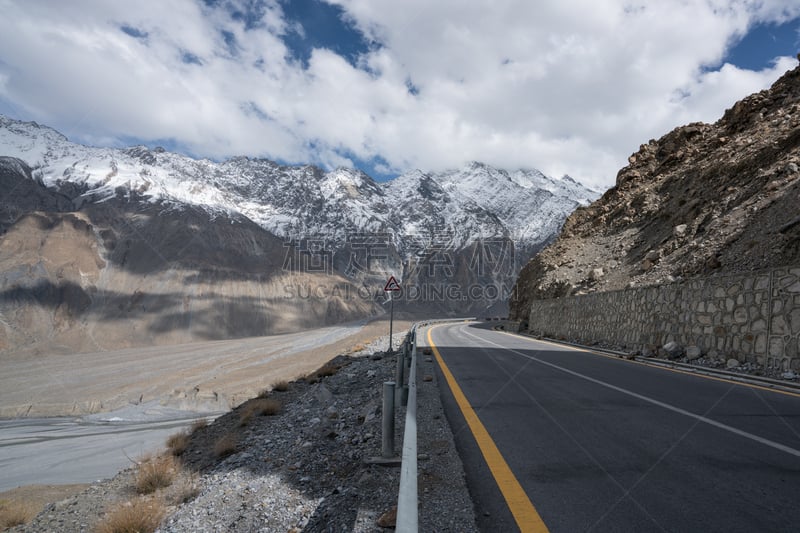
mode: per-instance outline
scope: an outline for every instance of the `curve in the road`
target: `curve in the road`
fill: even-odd
[[[460,450],[483,531],[621,531],[795,531],[800,515],[793,496],[800,487],[800,394],[629,361],[595,352],[486,329],[477,323],[428,330],[427,337],[443,379],[449,387],[442,387]]]

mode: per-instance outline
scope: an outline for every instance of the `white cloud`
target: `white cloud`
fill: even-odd
[[[784,22],[800,15],[797,1],[689,0],[678,2],[551,1],[546,3],[517,0],[486,2],[455,0],[335,0],[355,26],[383,46],[362,57],[359,69],[329,50],[314,50],[306,70],[289,56],[281,35],[302,30],[284,20],[278,0],[268,1],[259,28],[248,30],[226,11],[190,1],[152,2],[36,2],[0,0],[0,97],[38,121],[54,125],[75,140],[127,138],[156,139],[172,138],[195,154],[216,158],[242,154],[329,165],[350,164],[350,158],[382,157],[395,171],[414,167],[437,170],[477,160],[508,168],[533,166],[553,175],[567,173],[589,184],[607,188],[637,145],[691,120],[713,121],[738,98],[766,87],[797,61],[778,57],[774,67],[755,72],[720,64],[729,45],[756,22]],[[120,31],[123,24],[147,35],[138,39]],[[237,45],[231,51],[221,32],[233,34]],[[420,92],[412,96],[406,85],[411,82]],[[200,64],[183,61],[190,53]]]

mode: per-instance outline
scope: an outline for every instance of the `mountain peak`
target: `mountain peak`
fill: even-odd
[[[268,159],[237,156],[220,163],[197,159],[141,145],[122,149],[88,147],[69,142],[65,137],[46,127],[16,121],[3,117],[0,129],[0,145],[6,154],[27,162],[47,186],[57,188],[67,183],[78,185],[95,199],[112,198],[123,192],[123,197],[135,196],[153,204],[196,207],[214,216],[245,216],[279,237],[295,237],[299,234],[341,235],[344,228],[400,235],[417,234],[423,226],[428,232],[455,227],[460,237],[453,242],[463,247],[481,236],[513,236],[521,250],[535,250],[548,240],[574,208],[594,194],[573,181],[568,187],[536,170],[505,171],[479,161],[472,161],[459,170],[439,172],[410,171],[388,182],[379,183],[360,170],[344,167],[326,172],[313,165],[283,166]]]

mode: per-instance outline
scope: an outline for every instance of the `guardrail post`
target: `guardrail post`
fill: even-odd
[[[401,385],[399,396],[400,396],[400,405],[404,407],[408,405],[409,391],[409,387],[411,380],[411,372],[412,364],[415,362],[417,354],[416,341],[414,341],[411,346],[411,355],[405,359],[405,364],[409,369],[409,378],[408,383]],[[413,334],[415,339],[415,333],[414,334]]]
[[[402,351],[398,353],[397,358],[395,381],[396,385],[398,388],[403,386],[404,376],[404,361],[406,352],[407,350],[406,345],[404,343]]]
[[[395,411],[394,413],[395,393],[395,382],[389,381],[383,383],[383,399],[382,422],[382,457],[387,458],[393,457],[394,453],[394,432],[395,426],[394,421]]]

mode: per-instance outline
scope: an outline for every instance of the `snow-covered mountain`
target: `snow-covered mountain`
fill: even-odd
[[[219,163],[140,146],[122,149],[89,147],[73,143],[52,128],[0,116],[0,348],[46,337],[73,349],[102,349],[88,342],[102,338],[114,346],[262,334],[331,323],[380,312],[386,278],[394,274],[404,287],[399,309],[411,314],[504,313],[511,288],[521,265],[555,236],[569,213],[598,194],[567,178],[552,179],[535,170],[505,171],[475,162],[462,169],[436,173],[414,170],[382,184],[356,169],[341,168],[328,172],[313,166],[283,166],[269,160],[237,157]]]
[[[386,183],[377,183],[363,172],[343,167],[327,173],[314,166],[282,166],[269,160],[238,157],[219,163],[140,146],[126,149],[88,147],[73,143],[51,128],[0,116],[0,155],[20,158],[34,169],[34,177],[48,187],[58,188],[68,182],[86,188],[82,196],[95,202],[114,197],[125,190],[149,201],[174,206],[194,206],[213,215],[239,213],[281,238],[328,237],[342,243],[349,232],[384,232],[390,234],[401,253],[413,249],[403,237],[445,231],[453,232],[452,246],[459,249],[481,238],[510,237],[521,250],[537,250],[557,233],[565,217],[580,204],[587,204],[599,195],[569,178],[552,179],[535,170],[505,171],[475,162],[462,169],[430,174],[414,170]]]

